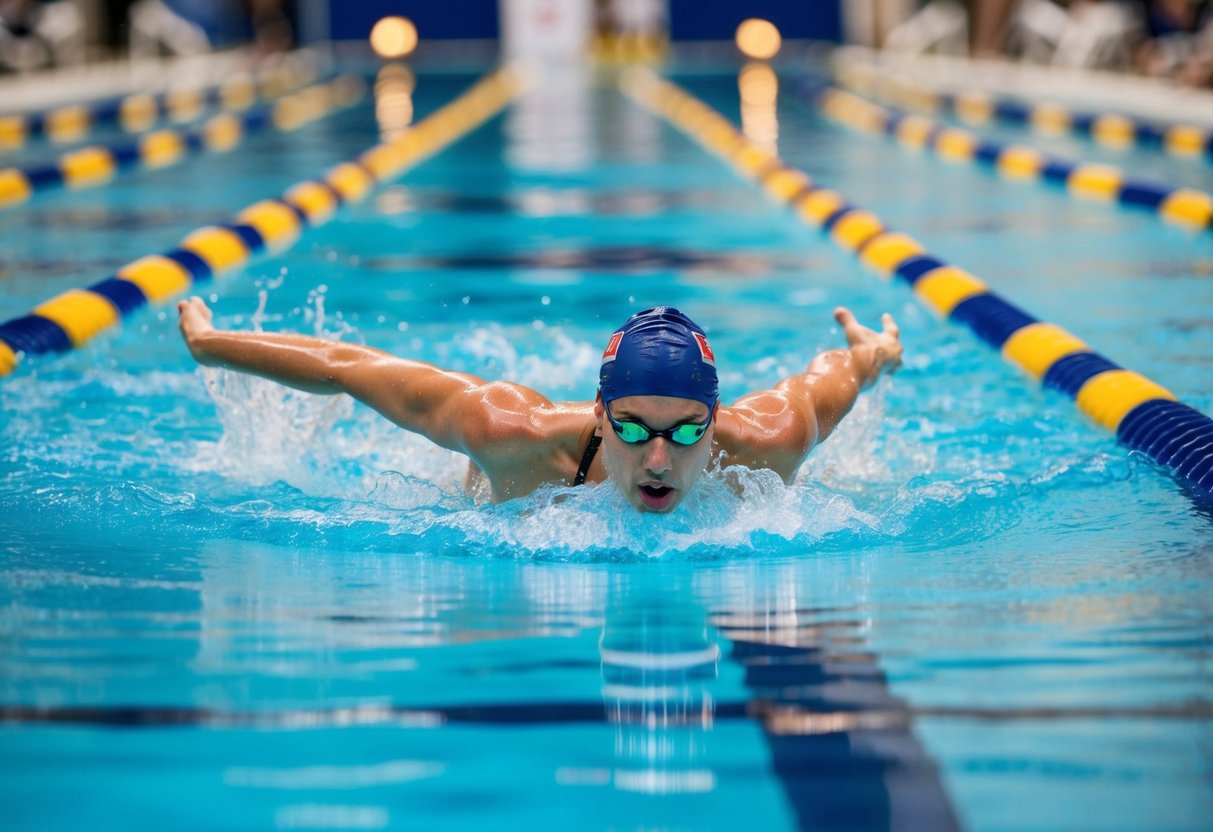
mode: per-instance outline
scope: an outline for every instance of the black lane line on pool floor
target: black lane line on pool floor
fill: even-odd
[[[718,632],[733,643],[729,658],[744,669],[744,684],[754,693],[747,710],[760,715],[774,770],[803,830],[856,829],[919,829],[944,832],[961,828],[934,761],[911,730],[912,718],[906,703],[891,693],[877,656],[864,648],[861,635],[848,626],[826,630],[804,625],[770,628],[765,621],[746,626],[743,618],[733,618],[743,626],[722,626]],[[847,642],[841,650],[834,642],[840,637]],[[881,715],[897,715],[897,719],[880,719]]]
[[[611,722],[602,701],[502,703],[449,706],[401,706],[379,705],[362,707],[240,711],[178,706],[86,705],[72,706],[48,706],[17,704],[0,706],[0,724],[68,724],[101,727],[142,728],[189,727],[275,729],[326,728],[388,724],[433,728],[443,724],[542,725]],[[839,725],[853,724],[869,730],[905,727],[913,720],[927,718],[999,724],[1019,722],[1043,722],[1107,720],[1160,720],[1194,721],[1213,719],[1213,700],[1199,700],[1140,706],[997,707],[907,706],[901,711],[868,710],[840,712],[809,711],[794,703],[780,703],[777,713],[769,701],[717,702],[712,713],[715,721],[762,719],[779,717],[804,719],[805,729],[829,734]]]

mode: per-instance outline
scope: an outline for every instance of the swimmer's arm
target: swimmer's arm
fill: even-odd
[[[421,434],[447,449],[470,453],[481,437],[489,435],[492,422],[516,407],[534,406],[535,401],[518,402],[519,397],[543,398],[536,393],[513,385],[488,384],[474,376],[441,369],[427,363],[400,358],[370,347],[286,333],[217,331],[212,325],[210,309],[197,297],[179,302],[180,328],[193,357],[201,364],[237,370],[259,376],[302,391],[318,394],[349,393],[403,428]]]
[[[749,466],[770,468],[788,480],[792,477],[811,449],[826,438],[853,406],[860,392],[886,372],[891,373],[899,366],[902,352],[898,329],[891,316],[884,315],[879,333],[861,325],[849,310],[839,306],[834,317],[842,325],[849,344],[848,348],[828,351],[817,356],[804,373],[787,378],[771,389],[750,394],[739,399],[728,411],[738,437],[730,451],[731,461]]]
[[[827,351],[817,356],[804,373],[785,380],[776,387],[795,399],[800,407],[809,411],[816,425],[815,443],[823,441],[851,409],[861,391],[872,385],[881,375],[894,373],[901,363],[902,348],[899,338],[899,328],[889,313],[882,315],[882,330],[878,332],[859,323],[853,313],[845,307],[837,307],[834,312],[835,320],[842,326],[849,348]]]

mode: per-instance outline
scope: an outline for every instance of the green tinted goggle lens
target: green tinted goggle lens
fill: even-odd
[[[613,428],[621,440],[628,444],[640,444],[648,441],[656,436],[661,436],[683,446],[693,445],[702,438],[711,421],[711,414],[702,424],[686,423],[664,430],[655,430],[637,422],[615,420],[607,406],[606,413]]]
[[[622,441],[629,444],[638,444],[648,441],[656,435],[663,435],[678,444],[686,446],[694,444],[704,435],[707,425],[685,424],[679,425],[667,431],[651,431],[641,424],[630,422],[614,422],[613,426]]]

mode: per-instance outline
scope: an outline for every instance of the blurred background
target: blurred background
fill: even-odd
[[[1208,87],[1213,80],[1213,11],[1210,0],[765,0],[726,2],[695,0],[297,0],[0,0],[0,73],[19,73],[117,58],[196,54],[242,47],[268,53],[326,41],[366,44],[377,23],[391,17],[410,22],[412,46],[431,51],[476,45],[508,53],[527,41],[525,52],[596,54],[626,60],[658,60],[671,49],[732,40],[739,20],[756,17],[771,21],[785,40],[855,44],[908,54],[941,54],[1131,73],[1171,79],[1178,85]]]

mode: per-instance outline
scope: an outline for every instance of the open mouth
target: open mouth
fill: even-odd
[[[652,483],[639,486],[641,501],[647,508],[659,510],[666,508],[673,502],[674,488],[665,484]]]

